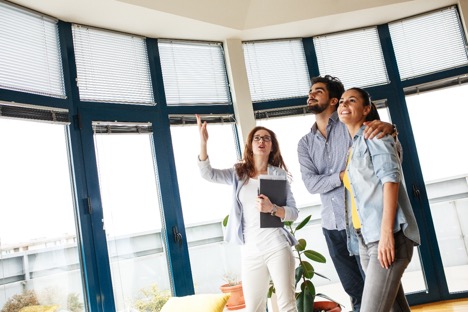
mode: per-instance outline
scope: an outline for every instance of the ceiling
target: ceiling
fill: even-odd
[[[13,2],[52,16],[64,21],[130,33],[155,38],[166,38],[223,41],[227,39],[256,40],[280,38],[307,37],[366,26],[376,25],[458,3],[457,0],[287,0],[39,0],[10,0]]]

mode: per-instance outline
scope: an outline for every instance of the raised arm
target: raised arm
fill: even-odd
[[[199,158],[202,162],[208,158],[207,151],[207,145],[208,137],[207,125],[206,121],[204,122],[201,121],[201,117],[197,114],[196,115],[197,123],[200,135],[200,149]]]

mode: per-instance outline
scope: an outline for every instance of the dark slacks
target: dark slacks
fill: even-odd
[[[329,230],[322,228],[328,247],[329,253],[339,277],[341,283],[345,291],[350,297],[353,312],[359,312],[361,307],[362,295],[364,287],[364,272],[361,266],[359,256],[350,256],[347,246],[347,236],[345,230],[337,231],[339,230]]]

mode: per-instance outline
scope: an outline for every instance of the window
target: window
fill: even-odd
[[[0,1],[0,88],[61,98],[65,98],[65,93],[57,25],[57,20],[10,5]]]
[[[80,251],[77,246],[79,240],[75,218],[75,212],[65,131],[66,126],[57,123],[28,121],[18,119],[0,118],[0,132],[4,134],[0,138],[1,147],[0,162],[4,164],[0,178],[0,187],[2,191],[0,198],[0,273],[0,305],[3,311],[15,311],[27,305],[57,305],[59,310],[68,311],[85,311],[85,305],[82,278],[84,274],[81,270]]]
[[[468,235],[468,213],[468,199],[466,191],[468,184],[468,170],[465,134],[466,124],[465,117],[468,112],[468,107],[465,102],[459,100],[465,97],[468,91],[468,84],[453,87],[438,89],[413,95],[406,97],[409,115],[423,175],[438,244],[441,256],[449,293],[466,292],[468,289]],[[444,112],[450,112],[450,118],[441,118],[441,103],[444,103]],[[437,141],[437,148],[433,145]]]
[[[73,24],[73,37],[76,59],[79,94],[82,101],[140,104],[153,104],[154,100],[150,76],[147,52],[144,38],[136,36],[91,28]]]
[[[201,177],[197,163],[197,156],[200,150],[200,142],[198,126],[195,124],[182,126],[171,126],[171,134],[173,142],[179,187],[189,249],[191,266],[196,293],[210,293],[219,292],[219,287],[223,282],[223,275],[227,273],[240,273],[240,247],[223,241],[223,230],[221,222],[230,212],[232,205],[232,186],[228,185],[209,182]],[[203,121],[207,120],[210,122],[207,127],[209,134],[208,153],[212,167],[222,169],[231,168],[237,162],[236,141],[232,123],[213,123],[213,116],[202,116]]]
[[[283,40],[261,42],[247,42],[243,43],[246,68],[248,77],[252,101],[256,102],[279,99],[284,99],[307,96],[310,85],[310,81],[302,41],[299,39]]]
[[[159,40],[158,43],[163,77],[167,104],[172,105],[221,104],[230,104],[231,102],[222,46],[220,43],[211,43],[163,40]]]
[[[104,218],[103,222],[106,236],[109,260],[111,266],[112,284],[117,311],[127,311],[146,310],[151,293],[155,294],[159,291],[166,296],[170,295],[171,286],[167,261],[167,251],[162,231],[161,208],[158,180],[155,176],[154,159],[152,145],[153,139],[150,130],[151,124],[143,123],[139,124],[123,123],[94,122],[94,141],[98,170],[100,191]]]
[[[376,27],[374,27],[345,32],[315,37],[314,42],[319,68],[320,74],[324,75],[328,74],[337,77],[342,81],[346,88],[355,87],[366,87],[385,84],[389,82],[378,34]]]
[[[400,74],[402,80],[461,66],[468,65],[468,61],[466,47],[466,43],[456,7],[451,7],[431,13],[395,22],[389,24],[389,28]]]

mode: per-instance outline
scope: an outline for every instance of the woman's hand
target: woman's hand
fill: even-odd
[[[268,197],[262,194],[259,194],[257,198],[257,207],[260,212],[269,213],[273,210],[273,205]]]
[[[394,235],[392,231],[385,231],[387,232],[381,234],[381,238],[378,245],[378,259],[382,267],[388,269],[394,261],[395,259],[395,246]]]
[[[201,121],[201,117],[197,114],[196,115],[197,123],[200,135],[200,151],[199,158],[202,162],[208,158],[207,151],[207,143],[209,135],[208,134],[206,121],[204,122]]]

